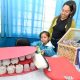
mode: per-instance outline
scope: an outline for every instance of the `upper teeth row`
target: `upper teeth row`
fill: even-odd
[[[34,56],[32,55],[26,55],[28,56],[23,56],[16,58],[9,59],[1,60],[0,61],[0,66],[7,66],[11,64],[18,64],[19,61],[23,61],[27,59],[30,59]]]

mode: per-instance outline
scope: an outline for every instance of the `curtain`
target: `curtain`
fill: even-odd
[[[1,2],[2,6],[1,11],[2,15],[1,13],[2,18],[1,16],[2,20],[1,31],[1,36],[4,37],[25,37],[25,36],[30,38],[31,36],[31,38],[38,37],[38,36],[40,33],[42,29],[42,20],[43,12],[44,0],[2,0],[2,4]]]
[[[74,19],[76,23],[76,28],[80,28],[80,23],[79,25],[80,21],[80,15],[79,17],[80,13],[80,0],[73,0],[76,2],[77,8],[76,12],[73,18],[74,18]],[[56,11],[55,12],[55,16],[58,16],[59,15],[62,8],[62,6],[64,3],[65,2],[69,0],[57,0]]]
[[[0,1],[0,34],[1,32],[1,0]]]

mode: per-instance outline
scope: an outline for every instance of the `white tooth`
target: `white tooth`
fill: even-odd
[[[19,60],[18,58],[13,58],[12,60],[11,58],[11,63],[14,64],[18,64]]]
[[[27,55],[26,58],[27,59],[31,59],[33,57],[31,55]]]
[[[0,66],[2,66],[2,61],[0,61]]]
[[[7,67],[7,70],[8,74],[11,74],[15,72],[15,66],[13,65],[11,65]]]
[[[21,61],[24,61],[25,60],[25,56],[23,56],[19,57],[20,62]]]
[[[24,64],[24,71],[30,71],[30,69],[29,64]]]
[[[10,60],[8,59],[4,60],[2,60],[3,67],[4,66],[8,66],[10,64]]]
[[[30,69],[33,70],[35,69],[35,67],[34,63],[30,63]]]
[[[6,66],[0,66],[0,75],[1,75],[6,73]]]
[[[16,73],[22,73],[23,71],[23,65],[19,64],[17,65],[16,66]]]

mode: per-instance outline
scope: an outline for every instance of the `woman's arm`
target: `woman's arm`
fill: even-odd
[[[72,21],[71,28],[75,28],[76,26],[76,24],[73,18]]]
[[[55,17],[52,21],[51,25],[48,31],[50,34],[50,39],[52,36],[53,28],[56,24],[57,18],[59,17]]]

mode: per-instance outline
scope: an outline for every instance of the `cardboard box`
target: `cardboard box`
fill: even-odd
[[[58,51],[57,52],[59,53],[56,53],[60,56],[63,56],[67,58],[68,58],[71,63],[76,64],[77,59],[76,61],[77,57],[76,59],[78,52],[78,51],[80,48],[80,29],[72,28],[70,28],[66,33],[58,42]]]

